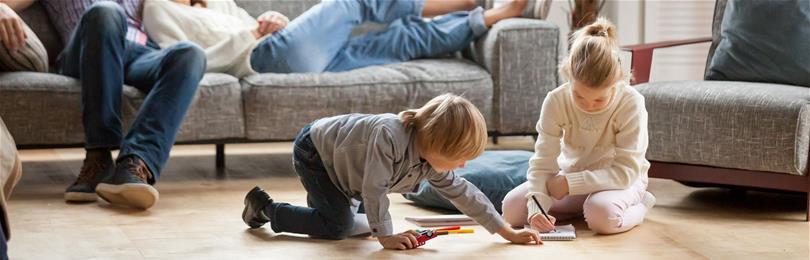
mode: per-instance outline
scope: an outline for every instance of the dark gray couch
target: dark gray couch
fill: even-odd
[[[436,95],[447,92],[462,94],[478,106],[486,117],[490,131],[495,135],[532,134],[545,94],[559,84],[557,72],[559,31],[555,25],[546,21],[527,19],[509,19],[499,23],[460,56],[455,57],[417,60],[398,64],[370,67],[342,73],[302,74],[261,74],[239,79],[224,74],[210,73],[205,76],[177,139],[179,143],[209,143],[254,142],[292,139],[301,126],[317,118],[353,112],[370,113],[396,112],[419,106]],[[80,111],[80,85],[77,80],[52,73],[9,72],[0,74],[0,113],[20,147],[78,146],[84,142]],[[62,45],[50,23],[42,6],[35,4],[20,15],[46,45],[52,60],[56,57]],[[267,10],[277,10],[293,18],[318,2],[311,0],[237,0],[238,4],[255,16]],[[143,94],[131,87],[124,86],[123,112],[126,126],[142,102]]]
[[[718,0],[716,4],[711,38],[643,44],[623,48],[633,53],[633,67],[638,85],[639,92],[644,95],[649,116],[649,146],[646,157],[653,163],[649,172],[650,177],[674,179],[689,184],[730,186],[739,190],[750,188],[776,189],[806,193],[810,191],[810,181],[808,159],[810,155],[810,88],[772,83],[760,83],[733,81],[676,81],[647,83],[654,49],[703,42],[712,42],[707,61],[711,59],[720,39],[720,29],[726,5],[726,0]],[[810,219],[810,196],[807,201],[808,209],[806,220]]]

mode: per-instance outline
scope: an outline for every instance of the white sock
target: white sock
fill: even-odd
[[[360,213],[354,215],[354,226],[352,231],[350,234],[350,236],[370,235],[371,231],[366,214]]]
[[[656,197],[651,193],[647,191],[645,191],[645,194],[643,198],[642,197],[642,202],[648,210],[652,208],[655,205],[656,201]]]

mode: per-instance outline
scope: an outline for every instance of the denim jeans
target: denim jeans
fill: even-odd
[[[276,232],[286,232],[302,234],[307,234],[315,238],[332,239],[342,239],[346,237],[352,232],[354,224],[354,216],[349,199],[335,186],[329,177],[318,153],[309,135],[310,126],[308,124],[297,136],[294,142],[293,160],[295,169],[307,193],[307,201],[308,207],[295,206],[287,203],[273,203],[265,208],[265,214],[270,218],[271,228]]]
[[[7,241],[4,233],[5,233],[3,228],[0,228],[0,260],[8,260],[8,253],[7,255],[8,250]]]
[[[295,19],[285,28],[262,40],[252,51],[250,61],[252,67],[256,72],[295,73],[339,72],[368,66],[394,63],[462,50],[468,46],[474,39],[487,31],[483,17],[483,9],[451,13],[427,22],[422,19],[421,14],[425,0],[380,1],[376,0],[325,0]],[[351,31],[357,26],[366,22],[381,23],[388,24],[388,29],[381,32],[374,32],[350,38]]]
[[[120,147],[119,159],[129,156],[136,156],[143,159],[156,180],[167,159],[180,125],[193,99],[206,68],[206,60],[202,49],[191,43],[181,42],[162,50],[140,45],[125,39],[127,27],[123,9],[115,2],[98,2],[86,10],[58,62],[60,74],[80,79],[82,88],[82,113],[87,149],[102,148],[114,149]],[[123,84],[133,86],[146,95],[143,102],[126,136],[122,138],[121,103]]]

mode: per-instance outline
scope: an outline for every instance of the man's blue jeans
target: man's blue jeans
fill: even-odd
[[[425,0],[325,0],[295,19],[285,28],[262,40],[253,50],[250,62],[253,69],[258,72],[291,73],[314,73],[328,71],[333,72],[344,71],[374,65],[380,65],[439,55],[464,49],[477,37],[483,34],[488,30],[484,23],[483,9],[479,8],[472,11],[455,12],[427,22],[422,19],[421,15]],[[366,22],[381,23],[388,24],[388,29],[381,32],[374,32],[350,38],[351,31],[357,26]]]
[[[188,43],[178,43],[161,51],[126,40],[126,17],[122,8],[114,2],[98,2],[86,10],[59,60],[60,74],[80,79],[82,87],[82,111],[87,149],[104,148],[112,149],[120,147],[119,159],[129,156],[137,156],[145,162],[154,178],[151,182],[158,177],[167,159],[180,125],[196,93],[198,84],[205,72],[206,60],[203,51],[195,45]],[[123,84],[131,85],[147,95],[126,135],[122,138],[121,103]]]
[[[309,135],[310,126],[308,124],[297,136],[294,142],[293,160],[295,169],[307,193],[307,201],[308,207],[296,206],[285,203],[273,203],[264,209],[265,213],[270,219],[271,228],[276,232],[288,232],[309,235],[316,238],[331,239],[341,239],[346,237],[353,231],[354,223],[354,216],[349,199],[336,187],[329,177],[318,153]]]

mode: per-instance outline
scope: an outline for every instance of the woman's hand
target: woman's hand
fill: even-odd
[[[384,237],[378,237],[378,240],[383,247],[387,249],[392,249],[403,250],[417,248],[418,244],[417,238],[420,234],[413,230],[409,230],[402,233]]]
[[[546,181],[546,187],[548,191],[550,196],[555,199],[559,200],[565,197],[569,193],[569,189],[568,182],[564,174],[558,174],[551,178]]]
[[[556,218],[550,215],[548,219],[541,213],[537,213],[532,216],[529,221],[531,228],[540,232],[546,233],[551,231],[555,229]]]
[[[4,3],[0,3],[0,42],[2,42],[9,51],[13,52],[24,45],[27,38],[24,28],[24,22],[13,9]]]
[[[257,39],[262,37],[276,32],[286,27],[288,23],[288,19],[283,15],[279,13],[275,12],[268,12],[263,14],[257,18],[258,26],[252,31],[254,35]]]
[[[534,230],[528,229],[515,230],[507,226],[498,231],[498,234],[502,236],[505,239],[513,243],[518,244],[525,244],[534,243],[538,245],[543,244],[538,233]]]

